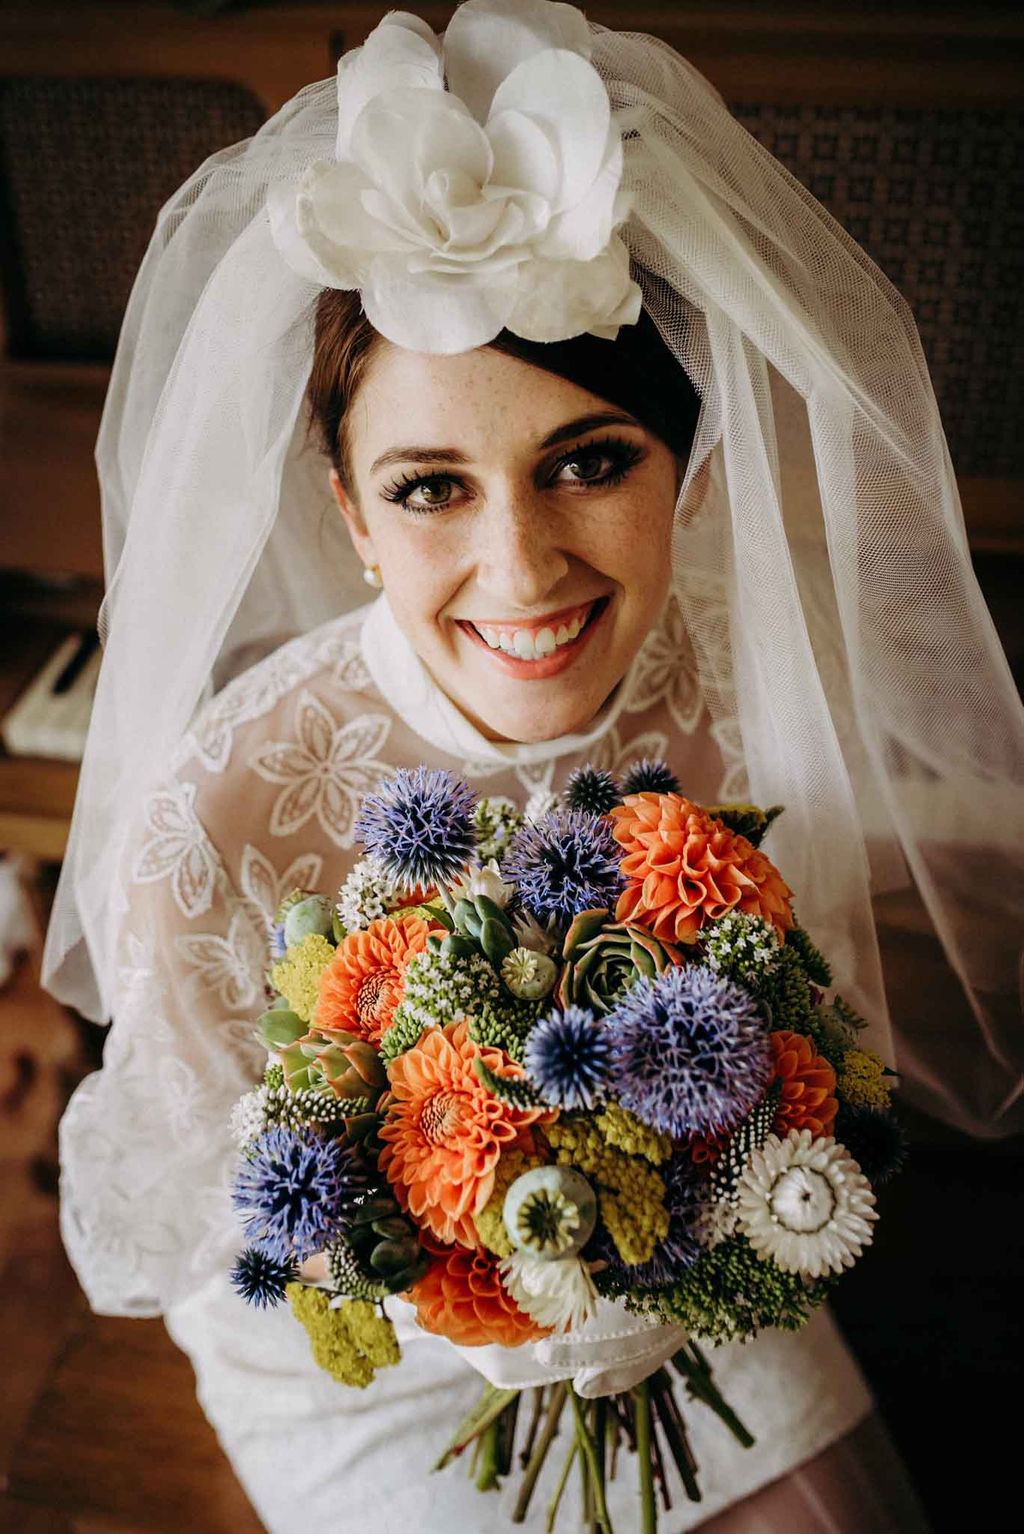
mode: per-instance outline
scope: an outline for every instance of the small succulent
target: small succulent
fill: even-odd
[[[620,996],[642,977],[650,978],[683,961],[682,951],[674,944],[658,939],[647,929],[635,923],[614,921],[606,908],[580,911],[570,926],[563,944],[563,967],[556,993],[557,1003],[564,1008],[572,1004],[589,1007],[599,1015],[607,1014]]]

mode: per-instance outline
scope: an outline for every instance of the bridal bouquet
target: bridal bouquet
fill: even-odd
[[[619,781],[592,766],[574,771],[563,794],[518,809],[509,799],[477,799],[464,782],[441,770],[403,771],[363,800],[356,828],[365,853],[334,897],[295,890],[277,913],[268,978],[273,1003],[255,1025],[270,1055],[263,1082],[239,1101],[232,1120],[240,1155],[233,1196],[249,1242],[232,1272],[237,1290],[256,1306],[286,1301],[309,1334],[315,1360],[343,1384],[363,1386],[401,1354],[386,1302],[398,1293],[414,1306],[418,1325],[461,1346],[517,1348],[584,1328],[615,1300],[645,1325],[678,1327],[686,1341],[669,1359],[676,1376],[747,1446],[754,1440],[717,1391],[701,1343],[750,1338],[762,1327],[799,1328],[872,1238],[877,1189],[899,1165],[904,1150],[882,1059],[856,1042],[862,1021],[830,987],[829,964],[794,918],[790,889],[759,845],[779,810],[743,805],[697,806],[664,763],[643,759]],[[638,1454],[643,1530],[655,1528],[657,1491],[669,1507],[665,1462],[675,1461],[688,1495],[699,1499],[695,1462],[667,1366],[626,1390],[588,1400],[567,1380],[525,1393],[490,1385],[440,1457],[439,1467],[473,1445],[471,1471],[481,1489],[498,1485],[517,1457],[524,1473],[515,1519],[520,1522],[567,1403],[575,1428],[548,1524],[575,1456],[582,1456],[588,1521],[609,1530],[604,1488],[622,1440]]]

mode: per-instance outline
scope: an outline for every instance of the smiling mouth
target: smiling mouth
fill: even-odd
[[[490,650],[498,650],[518,660],[531,661],[541,660],[576,642],[581,634],[601,615],[610,600],[606,595],[574,608],[563,609],[560,613],[554,614],[539,627],[536,622],[529,625],[517,626],[511,623],[492,624],[464,619],[456,620],[463,629],[470,629]]]

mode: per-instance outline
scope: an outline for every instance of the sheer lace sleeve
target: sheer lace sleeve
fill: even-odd
[[[228,1263],[241,1243],[228,1200],[234,1152],[229,1126],[231,1103],[252,1083],[264,1057],[250,1026],[263,1000],[268,905],[273,897],[250,859],[242,860],[242,894],[229,874],[224,852],[204,823],[218,825],[216,793],[200,818],[197,783],[173,777],[146,798],[121,865],[121,915],[115,1005],[101,1069],[80,1083],[60,1125],[62,1233],[66,1247],[91,1306],[102,1314],[154,1316],[198,1286],[216,1266]]]

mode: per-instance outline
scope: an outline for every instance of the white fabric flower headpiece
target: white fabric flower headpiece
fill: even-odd
[[[591,33],[581,11],[550,0],[466,0],[455,13],[441,41],[421,18],[400,10],[388,13],[362,45],[339,60],[336,160],[310,164],[297,183],[272,188],[268,205],[274,242],[291,269],[321,286],[360,290],[366,317],[385,338],[412,351],[452,354],[486,344],[505,328],[526,339],[550,343],[588,332],[613,340],[621,324],[638,321],[642,292],[630,276],[628,250],[616,231],[630,212],[630,196],[622,187],[623,145],[605,85],[591,62]]]

